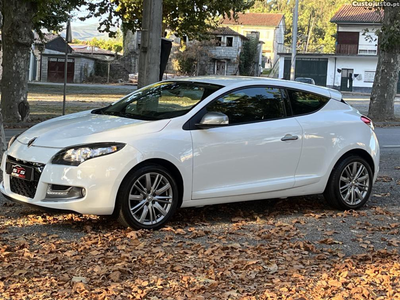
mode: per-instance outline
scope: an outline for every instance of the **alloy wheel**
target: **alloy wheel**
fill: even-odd
[[[148,172],[139,177],[134,183],[131,188],[128,197],[128,204],[130,212],[134,219],[141,224],[148,226],[155,225],[163,221],[171,209],[173,198],[173,189],[170,182],[166,176],[157,172]]]
[[[339,183],[339,192],[341,196],[343,201],[347,204],[352,206],[357,205],[363,201],[368,194],[370,187],[370,179],[368,171],[366,167],[361,162],[357,161],[353,161],[346,166],[343,170],[340,176]]]

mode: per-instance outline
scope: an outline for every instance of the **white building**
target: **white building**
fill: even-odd
[[[332,87],[342,91],[365,92],[370,92],[372,89],[379,53],[377,37],[375,33],[381,26],[383,18],[383,12],[378,13],[377,11],[346,4],[341,7],[330,21],[337,24],[337,37],[335,54],[298,54],[296,62],[296,77],[313,77],[317,84],[324,86]],[[290,61],[290,54],[282,54],[279,63],[279,77],[289,79]],[[400,94],[400,81],[397,88]]]

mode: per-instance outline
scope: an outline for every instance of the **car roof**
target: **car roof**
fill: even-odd
[[[339,101],[342,99],[342,95],[339,91],[332,89],[324,87],[309,84],[296,81],[284,80],[272,78],[260,77],[236,76],[201,76],[197,77],[190,77],[175,79],[170,79],[165,81],[178,81],[195,82],[212,84],[219,85],[226,87],[237,85],[271,85],[280,87],[296,89],[303,90],[322,95]]]

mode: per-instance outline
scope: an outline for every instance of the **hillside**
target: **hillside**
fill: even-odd
[[[102,39],[107,39],[109,38],[107,33],[101,33],[97,31],[98,24],[94,23],[90,24],[88,24],[77,26],[72,25],[72,35],[73,39],[84,40],[84,41],[89,40],[93,38]],[[63,30],[60,34],[62,35],[60,36],[65,36],[65,30]]]

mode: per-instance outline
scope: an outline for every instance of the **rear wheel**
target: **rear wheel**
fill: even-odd
[[[324,195],[325,199],[333,206],[340,209],[356,209],[362,207],[366,202],[370,196],[372,188],[373,178],[373,173],[371,168],[367,161],[360,157],[356,156],[350,156],[341,160],[333,170],[326,188]]]
[[[143,167],[128,175],[121,186],[117,201],[120,207],[118,220],[122,224],[137,229],[157,229],[163,226],[175,212],[177,208],[179,198],[177,185],[174,179],[164,167],[156,165],[150,165]]]

